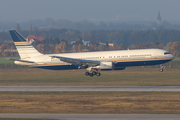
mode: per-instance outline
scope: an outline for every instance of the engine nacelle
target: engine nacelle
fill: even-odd
[[[100,65],[100,69],[103,70],[113,70],[113,62],[101,62]]]
[[[121,66],[112,62],[101,62],[100,65],[100,69],[103,70],[123,70],[127,67]]]

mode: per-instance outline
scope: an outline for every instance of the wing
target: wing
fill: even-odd
[[[59,58],[61,61],[73,64],[77,65],[78,64],[82,66],[86,65],[91,66],[96,66],[100,65],[100,61],[87,60],[81,59],[70,58],[58,56],[50,56],[52,57]]]

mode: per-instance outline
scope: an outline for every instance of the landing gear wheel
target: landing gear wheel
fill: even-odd
[[[93,73],[89,73],[89,76],[92,77],[93,77],[94,74]]]
[[[100,68],[96,66],[89,66],[86,70],[88,71],[84,74],[87,76],[90,75],[88,76],[93,77],[95,75],[100,76],[101,74],[99,72]]]
[[[87,77],[90,73],[89,72],[85,72],[85,74]]]
[[[102,73],[97,73],[95,74],[99,77],[101,74]]]
[[[94,76],[95,75],[98,73],[95,71],[92,72]]]
[[[164,67],[162,63],[160,66],[160,72],[164,72],[163,71],[165,67]]]

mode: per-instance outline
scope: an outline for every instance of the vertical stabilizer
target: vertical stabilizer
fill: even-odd
[[[21,58],[22,59],[24,59],[36,56],[43,55],[37,51],[31,44],[27,42],[23,36],[15,30],[11,30],[9,31],[16,47]]]

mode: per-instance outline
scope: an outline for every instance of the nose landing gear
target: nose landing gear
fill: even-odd
[[[164,72],[163,71],[165,67],[164,68],[163,64],[160,64],[160,72]]]

